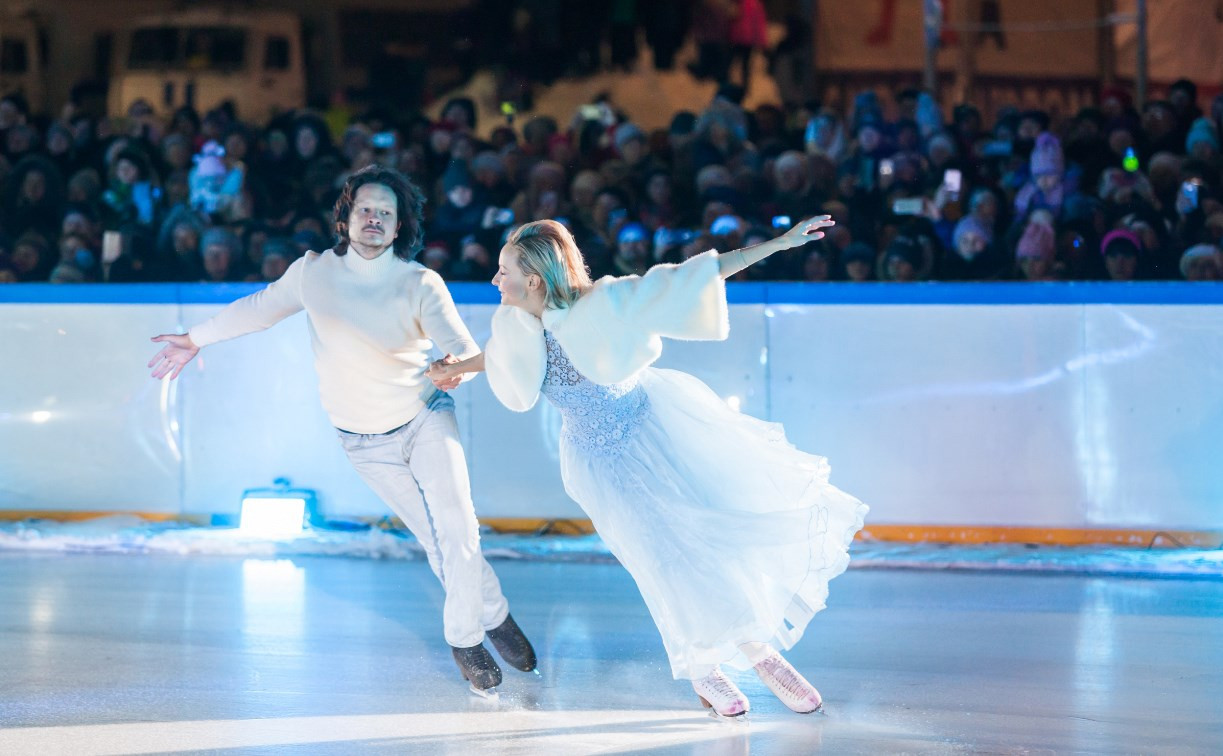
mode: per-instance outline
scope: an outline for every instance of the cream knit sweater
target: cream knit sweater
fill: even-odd
[[[382,433],[402,425],[416,416],[436,389],[424,374],[430,361],[429,348],[435,343],[439,349],[464,359],[480,352],[461,319],[441,277],[419,263],[403,261],[388,250],[370,261],[351,250],[342,257],[329,250],[321,253],[310,252],[290,266],[282,278],[258,292],[231,303],[212,318],[191,328],[188,335],[200,347],[262,330],[303,309],[307,313],[322,404],[335,427],[357,433]]]

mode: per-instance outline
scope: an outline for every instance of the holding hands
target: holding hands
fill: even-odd
[[[461,381],[462,373],[450,366],[455,365],[459,360],[451,354],[447,354],[441,359],[434,361],[426,371],[425,375],[433,382],[436,388],[443,391],[450,391],[457,387]]]

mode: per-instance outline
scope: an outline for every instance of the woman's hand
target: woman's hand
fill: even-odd
[[[736,250],[718,256],[719,274],[724,280],[775,253],[801,246],[815,240],[822,239],[825,235],[820,229],[831,227],[836,224],[828,214],[804,220],[783,234],[771,240],[757,244],[747,248]]]
[[[799,223],[776,239],[782,249],[789,249],[803,245],[815,240],[822,239],[825,235],[820,229],[831,227],[835,224],[830,215],[823,215],[810,218]]]

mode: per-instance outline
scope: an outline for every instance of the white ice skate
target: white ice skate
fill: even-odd
[[[746,714],[751,707],[748,700],[738,687],[716,666],[711,673],[702,679],[692,681],[693,687],[705,708],[710,708],[721,717],[736,717]]]
[[[769,689],[789,708],[798,713],[822,712],[822,700],[818,691],[777,652],[773,651],[770,655],[755,665],[756,672]]]

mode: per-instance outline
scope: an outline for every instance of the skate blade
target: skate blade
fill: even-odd
[[[729,721],[737,721],[744,722],[748,721],[747,715],[750,710],[727,716],[719,713],[712,706],[712,704],[703,697],[698,695],[698,698],[710,717],[714,719]]]
[[[495,687],[486,689],[478,689],[473,685],[469,685],[469,692],[474,695],[482,699],[492,701],[499,701],[499,693]]]

